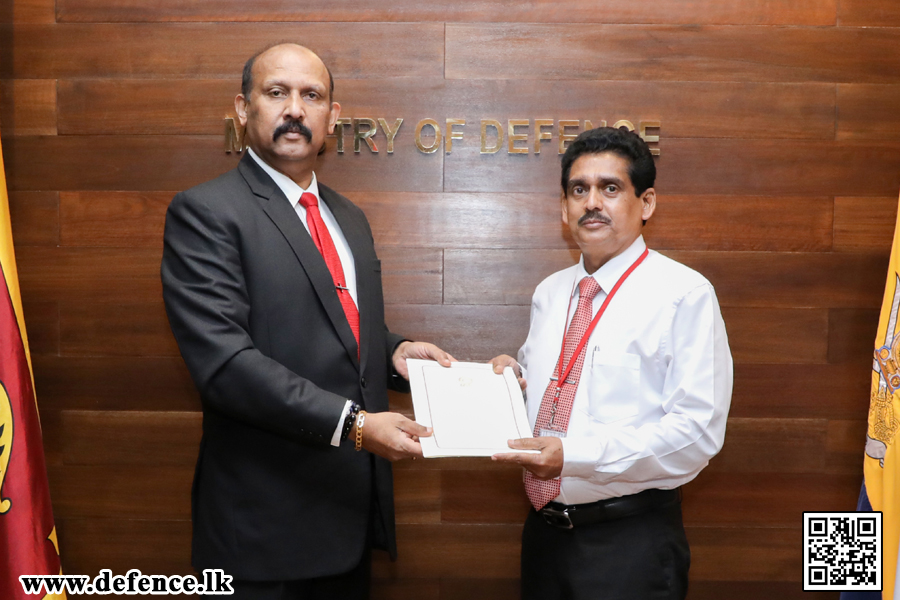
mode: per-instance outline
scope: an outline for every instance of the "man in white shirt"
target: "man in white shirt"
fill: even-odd
[[[234,578],[235,600],[360,600],[368,597],[371,547],[396,552],[390,460],[422,455],[418,439],[431,431],[388,409],[387,387],[404,389],[407,358],[431,358],[449,366],[451,356],[431,344],[409,341],[386,330],[380,269],[369,224],[359,207],[317,181],[313,168],[341,111],[334,100],[332,76],[318,55],[297,44],[277,44],[248,59],[235,105],[249,149],[235,170],[175,196],[167,213],[161,274],[164,298],[172,330],[202,400],[203,433],[192,492],[193,541],[191,562],[197,570],[218,568]]]
[[[492,360],[496,371],[512,365],[526,391],[527,408],[535,438],[509,441],[513,450],[536,450],[540,453],[511,452],[493,456],[495,460],[524,466],[526,490],[534,507],[524,525],[522,555],[522,597],[528,600],[685,598],[690,554],[682,523],[679,487],[693,479],[722,446],[732,389],[733,365],[722,318],[712,285],[698,273],[647,248],[640,232],[656,208],[655,167],[650,150],[639,136],[623,129],[600,128],[582,133],[567,150],[562,161],[561,213],[582,253],[579,263],[545,279],[534,292],[529,334],[516,359],[503,355]]]

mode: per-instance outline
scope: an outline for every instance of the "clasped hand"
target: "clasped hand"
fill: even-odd
[[[493,461],[518,464],[534,474],[539,479],[546,480],[558,477],[561,473],[563,465],[563,446],[560,438],[548,436],[543,437],[508,440],[508,446],[514,450],[539,450],[540,454],[519,452],[501,453],[492,456]],[[494,358],[489,363],[493,365],[494,372],[499,374],[507,367],[511,367],[515,373],[521,389],[526,390],[527,382],[522,376],[521,368],[515,359],[507,355],[501,355]]]
[[[399,413],[391,412],[368,413],[364,422],[362,445],[366,450],[392,461],[413,457],[423,456],[419,438],[432,436],[432,429],[421,425]],[[409,380],[409,369],[406,361],[411,358],[436,361],[446,368],[455,360],[450,354],[429,343],[404,341],[398,345],[392,357],[392,363],[397,373]]]

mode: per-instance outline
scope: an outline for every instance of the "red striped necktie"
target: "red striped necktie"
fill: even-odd
[[[577,357],[572,356],[582,337],[585,333],[592,319],[593,311],[593,300],[601,288],[593,277],[589,276],[583,278],[579,283],[579,301],[565,337],[565,342],[562,359],[563,365],[557,364],[554,373],[558,374],[563,372],[571,360],[576,360],[566,381],[558,388],[557,381],[551,380],[544,393],[534,428],[534,436],[541,436],[541,429],[553,429],[565,435],[567,428],[586,352],[585,345]],[[530,471],[525,472],[525,485],[527,494],[534,507],[539,510],[559,495],[562,483],[559,478],[544,481],[537,479]],[[551,415],[554,424],[550,427]]]

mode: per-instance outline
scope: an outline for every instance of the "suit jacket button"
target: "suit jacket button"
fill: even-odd
[[[360,380],[360,384],[362,388],[366,388],[367,384],[365,377],[362,377]]]

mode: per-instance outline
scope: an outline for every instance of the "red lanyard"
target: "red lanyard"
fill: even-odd
[[[642,263],[649,253],[649,249],[645,248],[643,252],[639,257],[622,275],[610,291],[582,337],[569,360],[564,373],[561,373],[566,339],[566,334],[564,333],[562,346],[558,363],[557,372],[558,378],[556,382],[556,397],[558,397],[563,384],[567,379],[577,358],[580,354],[600,319],[610,302],[624,282],[638,266]],[[570,326],[567,321],[566,329]],[[571,295],[569,305],[571,306]]]

